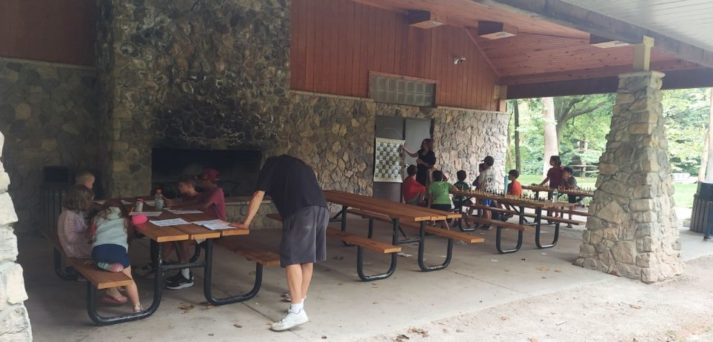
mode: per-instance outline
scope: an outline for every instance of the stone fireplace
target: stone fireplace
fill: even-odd
[[[244,196],[249,195],[253,192],[256,183],[262,157],[262,152],[258,150],[216,150],[194,149],[160,148],[153,148],[151,158],[152,188],[161,187],[166,195],[170,197],[177,195],[176,184],[177,179],[182,176],[194,176],[200,174],[203,168],[213,168],[220,172],[219,186],[223,187],[226,197]]]

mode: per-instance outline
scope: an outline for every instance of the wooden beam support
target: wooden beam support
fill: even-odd
[[[618,76],[611,76],[609,77],[560,81],[512,85],[508,86],[508,99],[535,98],[555,96],[588,95],[590,94],[609,93],[616,93],[618,86]],[[681,89],[694,88],[713,87],[713,68],[682,70],[678,70],[666,72],[666,76],[663,80],[663,84],[662,89]]]
[[[464,28],[467,35],[476,48],[479,52],[481,56],[486,62],[490,67],[494,74],[498,77],[500,77],[500,73],[498,69],[497,69],[492,61],[487,55],[482,48],[478,42],[473,28]]]
[[[494,99],[498,102],[497,106],[497,110],[503,112],[507,111],[507,98],[508,86],[506,85],[495,85],[493,95],[494,93]]]
[[[650,71],[651,55],[651,51],[654,45],[654,39],[648,36],[644,36],[641,43],[634,46],[633,66],[634,70],[639,71]]]
[[[645,35],[655,40],[658,47],[670,52],[683,59],[705,67],[713,68],[713,51],[708,50],[670,37],[664,34],[645,29],[636,25],[570,4],[560,0],[470,0],[488,6],[495,6],[532,16],[534,14],[549,20],[599,36],[634,44],[641,43]]]
[[[432,13],[428,11],[418,10],[409,10],[407,15],[408,21],[410,26],[419,28],[424,29],[429,29],[444,25],[443,21],[439,19]]]

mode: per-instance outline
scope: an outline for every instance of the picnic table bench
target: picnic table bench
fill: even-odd
[[[155,273],[153,284],[153,300],[150,306],[142,311],[137,313],[122,314],[110,317],[103,316],[98,313],[96,303],[97,290],[125,286],[131,279],[121,273],[108,272],[97,269],[93,262],[86,260],[77,260],[69,258],[64,258],[61,247],[56,238],[56,233],[51,234],[47,237],[54,250],[53,256],[56,273],[63,279],[72,279],[71,275],[67,274],[62,267],[62,258],[66,259],[67,263],[77,271],[83,278],[87,279],[87,308],[90,319],[97,325],[107,325],[137,320],[151,316],[158,308],[161,302],[165,272],[171,270],[179,270],[185,268],[204,268],[204,294],[208,302],[214,305],[221,305],[243,301],[254,297],[259,290],[262,278],[261,266],[269,262],[264,255],[260,256],[254,255],[248,259],[255,262],[260,272],[256,272],[253,288],[248,292],[223,298],[216,298],[213,293],[212,286],[213,247],[215,240],[231,237],[244,236],[249,234],[249,230],[236,228],[220,230],[213,230],[191,223],[197,221],[216,219],[211,215],[205,213],[197,214],[174,214],[164,210],[158,217],[152,217],[148,222],[135,226],[136,231],[150,239],[151,261],[152,267]],[[202,262],[197,257],[187,263],[177,264],[168,264],[161,259],[162,249],[166,243],[205,240],[200,246],[206,251]],[[153,224],[150,220],[160,220],[173,218],[182,218],[190,223],[181,225],[162,227]],[[152,209],[147,207],[147,211]]]
[[[369,227],[368,236],[372,237],[374,220],[387,220],[392,223],[392,246],[408,243],[418,243],[418,264],[420,269],[425,272],[443,269],[449,265],[452,258],[454,235],[446,236],[442,233],[443,237],[447,238],[447,245],[446,258],[441,264],[433,265],[427,265],[424,258],[425,254],[425,235],[428,227],[426,223],[460,218],[461,214],[419,207],[377,198],[337,191],[328,190],[323,192],[327,201],[343,206],[338,216],[340,223],[340,230],[346,233],[347,225],[347,215],[350,208],[361,210],[368,215]],[[392,254],[389,270],[383,273],[369,276],[359,277],[363,280],[371,280],[388,278],[395,271],[397,255]],[[418,229],[418,238],[408,239],[402,229],[412,227],[416,230],[415,225]],[[357,258],[358,268],[362,267],[363,260]],[[399,233],[404,235],[406,239],[399,239]]]
[[[493,200],[499,203],[508,204],[520,210],[510,211],[505,209],[488,207],[478,204],[472,205],[476,208],[503,212],[507,211],[519,216],[519,220],[517,224],[495,220],[490,220],[481,218],[469,217],[469,219],[482,224],[492,225],[496,227],[496,249],[503,254],[516,252],[522,247],[523,231],[529,227],[534,226],[535,230],[535,243],[538,248],[551,248],[557,245],[559,237],[560,223],[566,219],[547,216],[542,214],[542,210],[564,210],[567,208],[572,208],[575,204],[564,202],[556,202],[540,200],[535,200],[512,196],[496,194],[477,190],[458,190],[452,191],[453,195],[475,198],[478,200],[488,199]],[[553,239],[550,244],[543,244],[541,241],[541,233],[542,219],[551,219],[555,224],[555,229]],[[506,249],[502,247],[502,229],[513,229],[518,231],[518,238],[516,246],[510,249]],[[526,217],[534,217],[534,222],[530,224],[526,224]],[[529,214],[524,211],[527,207],[535,210],[535,214]]]

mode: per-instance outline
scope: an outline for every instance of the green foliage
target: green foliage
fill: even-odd
[[[565,164],[579,163],[596,164],[606,147],[606,136],[610,130],[611,114],[615,99],[614,94],[601,94],[599,95],[559,97],[555,99],[556,117],[560,120],[557,127],[560,147],[560,155]],[[708,117],[709,102],[707,89],[664,90],[663,104],[671,163],[674,172],[686,172],[696,175],[704,148]],[[542,101],[537,99],[518,100],[520,112],[520,131],[522,163],[522,174],[541,175],[544,142],[543,133]],[[587,142],[587,149],[582,148],[582,141]]]

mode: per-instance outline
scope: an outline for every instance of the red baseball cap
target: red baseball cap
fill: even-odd
[[[200,176],[200,179],[205,180],[207,180],[213,182],[217,181],[219,178],[219,173],[217,170],[210,168],[204,168]]]

